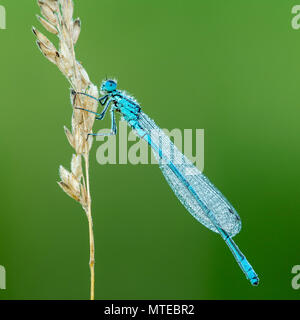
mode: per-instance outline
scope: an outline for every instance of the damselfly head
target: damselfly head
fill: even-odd
[[[115,89],[116,91],[117,86],[117,82],[114,80],[107,80],[103,81],[101,86],[100,91],[104,94],[110,93],[114,91]]]

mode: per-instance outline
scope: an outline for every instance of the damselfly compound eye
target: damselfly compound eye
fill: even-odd
[[[117,86],[117,83],[113,80],[108,80],[104,82],[103,86],[103,90],[109,92],[111,92],[115,90]]]

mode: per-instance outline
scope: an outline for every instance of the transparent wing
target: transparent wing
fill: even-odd
[[[139,124],[146,133],[144,140],[147,135],[151,137],[151,144],[158,146],[158,150],[152,149],[159,163],[160,168],[170,186],[185,208],[201,223],[206,227],[215,232],[218,232],[215,226],[190,191],[186,187],[183,182],[171,169],[169,165],[171,161],[180,173],[196,192],[200,199],[213,214],[215,220],[221,228],[225,230],[231,237],[237,234],[241,228],[241,221],[238,214],[229,202],[215,186],[180,152],[165,133],[156,125],[154,121],[141,111],[139,120]]]

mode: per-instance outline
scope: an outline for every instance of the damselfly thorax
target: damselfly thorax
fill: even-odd
[[[127,122],[131,121],[132,120],[138,120],[141,110],[141,108],[137,102],[131,97],[126,94],[126,92],[120,91],[116,91],[116,93],[112,93],[111,97],[113,101],[115,110],[120,113]]]

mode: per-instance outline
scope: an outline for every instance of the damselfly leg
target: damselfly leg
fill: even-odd
[[[89,136],[109,136],[116,135],[117,133],[117,129],[114,110],[112,107],[110,111],[111,117],[111,132],[109,133],[102,133],[98,134],[94,133],[89,133],[87,136],[87,140]],[[96,120],[103,120],[104,117],[107,111],[112,100],[110,100],[107,104],[105,108],[101,114],[98,113],[84,108],[79,107],[75,107],[75,109],[77,109],[92,113],[96,115],[97,115]]]
[[[111,118],[111,132],[109,133],[92,133],[88,134],[88,138],[90,136],[112,136],[117,134],[117,128],[116,124],[115,115],[114,109],[112,109],[110,110]]]
[[[89,112],[94,114],[98,117],[94,118],[97,120],[103,120],[104,117],[108,109],[110,104],[112,101],[111,99],[107,104],[104,109],[101,113],[93,112],[95,111],[90,110],[80,107],[75,107],[73,108]]]
[[[97,98],[88,94],[81,92],[77,92],[73,90],[72,89],[72,94],[76,96],[77,94],[84,95],[93,99],[99,102],[102,106],[106,104],[105,103],[107,102],[109,96],[107,95],[104,96],[100,98]]]
[[[86,109],[81,107],[73,107],[76,109],[86,111],[94,114],[100,117],[102,114],[101,112],[101,114],[93,111],[91,110]],[[97,116],[96,119],[98,118]]]

